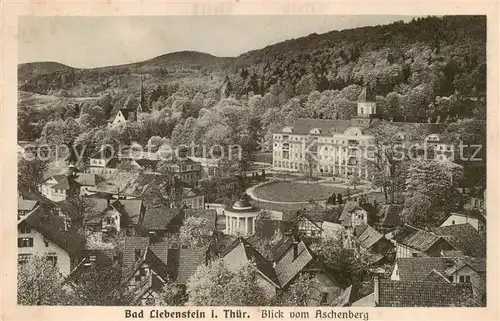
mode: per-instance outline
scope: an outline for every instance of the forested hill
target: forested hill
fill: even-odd
[[[23,83],[37,76],[41,75],[48,74],[61,70],[68,70],[73,69],[66,65],[56,62],[34,62],[32,63],[23,63],[18,66],[18,82]]]
[[[89,69],[56,68],[41,68],[48,63],[19,65],[19,76],[21,90],[46,94],[51,90],[80,90],[79,95],[94,95],[111,87],[124,86],[123,82],[111,81],[124,74],[144,74],[160,80],[168,80],[167,75],[195,78],[215,72],[222,72],[229,76],[231,94],[238,96],[246,93],[263,94],[273,92],[289,98],[296,95],[307,94],[315,90],[340,89],[354,84],[371,86],[376,94],[385,96],[393,91],[405,92],[422,85],[421,91],[432,90],[436,95],[447,96],[457,90],[468,95],[475,95],[485,90],[485,70],[486,18],[482,16],[449,16],[444,18],[432,17],[415,19],[409,23],[396,22],[389,25],[359,28],[311,35],[287,41],[245,53],[235,58],[220,58],[207,54],[189,51],[168,54],[142,62],[119,66]],[[31,66],[36,66],[31,73],[25,71]],[[82,82],[93,88],[81,88]],[[158,83],[152,79],[151,83]]]

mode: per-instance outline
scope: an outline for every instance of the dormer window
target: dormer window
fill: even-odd
[[[285,127],[283,130],[283,132],[287,133],[291,133],[293,132],[293,128],[291,127]]]
[[[405,139],[405,134],[403,133],[398,133],[397,135],[398,139],[403,140]]]

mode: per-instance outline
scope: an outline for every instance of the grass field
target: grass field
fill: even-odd
[[[265,200],[279,202],[306,202],[310,200],[324,200],[333,194],[331,193],[341,193],[345,195],[346,189],[341,187],[331,186],[327,186],[315,183],[302,183],[287,181],[280,181],[278,182],[274,182],[255,188],[254,193],[256,196]],[[351,190],[351,194],[353,194],[357,191]]]

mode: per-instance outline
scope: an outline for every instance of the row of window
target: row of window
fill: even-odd
[[[34,247],[34,238],[32,237],[22,237],[18,238],[18,248]],[[49,247],[49,241],[44,238],[44,245],[45,247]]]
[[[32,254],[18,254],[18,263],[20,264],[24,264],[29,261],[32,256]],[[54,253],[50,253],[44,256],[50,262],[51,262],[54,267],[57,265],[57,255]]]

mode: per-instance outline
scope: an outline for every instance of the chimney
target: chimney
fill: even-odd
[[[379,306],[379,280],[378,276],[375,276],[374,279],[374,300],[375,306]]]
[[[294,238],[293,243],[293,260],[295,260],[298,256],[298,246],[299,242],[298,239]]]

